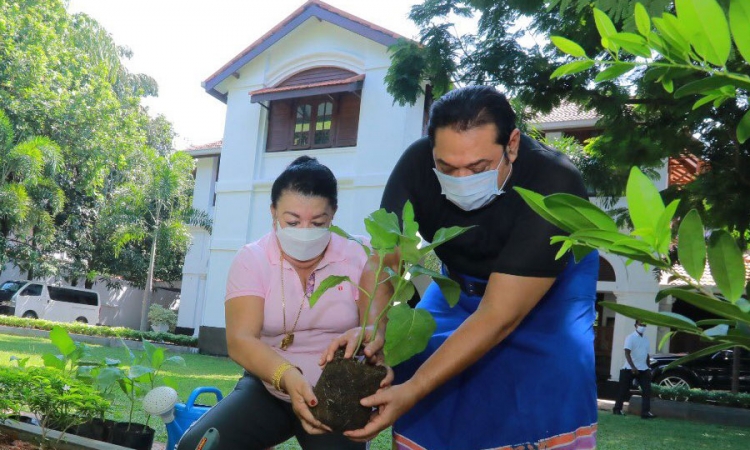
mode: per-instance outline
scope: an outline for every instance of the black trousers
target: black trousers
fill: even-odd
[[[218,430],[221,450],[263,450],[282,443],[295,436],[303,450],[365,450],[365,444],[353,442],[341,434],[310,435],[303,428],[300,421],[294,413],[290,404],[271,395],[259,379],[253,375],[245,374],[236,385],[234,391],[212,408],[189,428],[178,443],[176,450],[194,450],[205,432],[212,427]]]
[[[630,389],[634,378],[637,379],[642,391],[642,404],[641,415],[647,414],[650,410],[651,384],[651,374],[650,370],[639,370],[637,376],[629,369],[621,369],[619,379],[619,394],[614,407],[614,411],[621,411],[623,406],[624,401],[628,400],[630,396]]]

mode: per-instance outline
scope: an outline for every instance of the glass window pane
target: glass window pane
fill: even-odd
[[[311,117],[311,112],[312,106],[308,103],[303,105],[299,105],[296,110],[296,118],[294,131],[293,146],[304,146],[309,145],[309,136]]]
[[[323,102],[318,105],[317,110],[317,114],[315,128],[314,145],[323,145],[330,142],[330,131],[332,123],[332,116],[333,102]]]

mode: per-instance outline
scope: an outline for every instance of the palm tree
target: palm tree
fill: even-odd
[[[16,143],[15,134],[10,120],[4,111],[0,110],[0,272],[7,260],[11,246],[22,249],[18,253],[22,258],[15,262],[22,264],[29,273],[30,278],[34,276],[34,264],[28,265],[33,260],[24,261],[22,256],[28,254],[38,256],[39,246],[48,243],[54,233],[53,217],[61,210],[65,200],[61,189],[54,183],[54,176],[60,163],[61,157],[59,146],[47,137],[35,136]]]

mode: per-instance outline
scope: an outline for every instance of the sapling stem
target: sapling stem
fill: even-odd
[[[371,295],[367,294],[367,304],[365,313],[362,319],[361,331],[360,331],[355,349],[358,350],[362,344],[365,336],[368,321],[372,304],[376,295],[380,285],[379,281],[384,265],[384,254],[378,252],[378,267],[375,274],[375,286]],[[374,333],[377,333],[377,325],[379,321],[376,318]]]

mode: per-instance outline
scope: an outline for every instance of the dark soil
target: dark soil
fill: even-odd
[[[387,374],[387,369],[382,366],[376,366],[360,362],[356,359],[343,359],[344,349],[339,349],[336,353],[333,360],[326,365],[314,391],[318,401],[318,405],[312,409],[312,413],[318,420],[332,428],[333,432],[340,432],[362,428],[367,424],[373,409],[360,405],[360,400],[373,394],[379,389],[380,383]]]
[[[11,436],[0,431],[0,450],[39,450],[39,445],[23,441],[17,440],[17,436]]]

